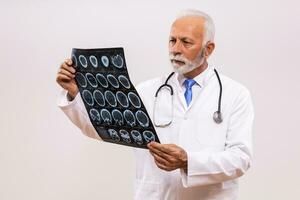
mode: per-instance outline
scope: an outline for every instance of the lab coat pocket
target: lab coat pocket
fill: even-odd
[[[142,199],[145,200],[159,200],[160,198],[160,184],[157,182],[153,181],[135,180],[135,198],[133,199],[138,200]]]

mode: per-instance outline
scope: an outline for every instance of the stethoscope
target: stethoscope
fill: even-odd
[[[174,114],[173,108],[174,102],[174,94],[173,87],[169,84],[168,83],[169,79],[173,76],[175,72],[172,72],[167,78],[164,84],[161,85],[157,90],[155,94],[155,99],[154,106],[153,117],[154,125],[157,127],[165,127],[169,126],[172,122]],[[168,122],[162,124],[158,124],[156,121],[155,114],[156,107],[158,94],[164,87],[167,87],[169,89],[171,97],[172,97],[172,119]],[[218,110],[213,113],[213,119],[215,123],[219,124],[223,122],[223,119],[221,111],[221,107],[222,89],[222,83],[220,79],[219,75],[216,69],[214,69],[214,71],[218,80],[220,90],[219,91],[218,106]]]

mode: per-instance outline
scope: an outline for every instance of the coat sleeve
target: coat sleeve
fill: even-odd
[[[81,98],[80,94],[78,93],[75,98],[71,101],[70,102],[67,98],[67,92],[66,90],[62,90],[58,98],[57,103],[60,108],[66,115],[71,121],[71,122],[79,128],[83,134],[91,138],[101,140],[101,139],[91,123],[87,112]]]
[[[223,182],[240,177],[247,171],[251,164],[252,152],[252,129],[254,114],[252,102],[249,91],[246,90],[238,97],[231,110],[227,132],[227,134],[224,151],[216,152],[211,152],[205,150],[200,152],[187,152],[188,158],[188,168],[186,173],[181,169],[182,182],[184,187],[189,187],[214,184]]]

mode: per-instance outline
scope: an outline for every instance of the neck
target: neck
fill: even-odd
[[[184,73],[184,77],[189,78],[187,79],[192,79],[203,72],[208,66],[208,64],[206,60],[205,60],[202,65],[201,65],[193,70],[185,74]]]

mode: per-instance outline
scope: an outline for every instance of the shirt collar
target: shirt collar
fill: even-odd
[[[208,65],[208,67],[202,72],[195,77],[193,78],[196,82],[201,88],[205,86],[208,80],[211,75],[213,70],[211,69],[213,68]],[[181,74],[175,73],[177,74],[177,78],[178,82],[181,87],[183,86],[184,88],[184,82],[187,78],[185,77]]]

